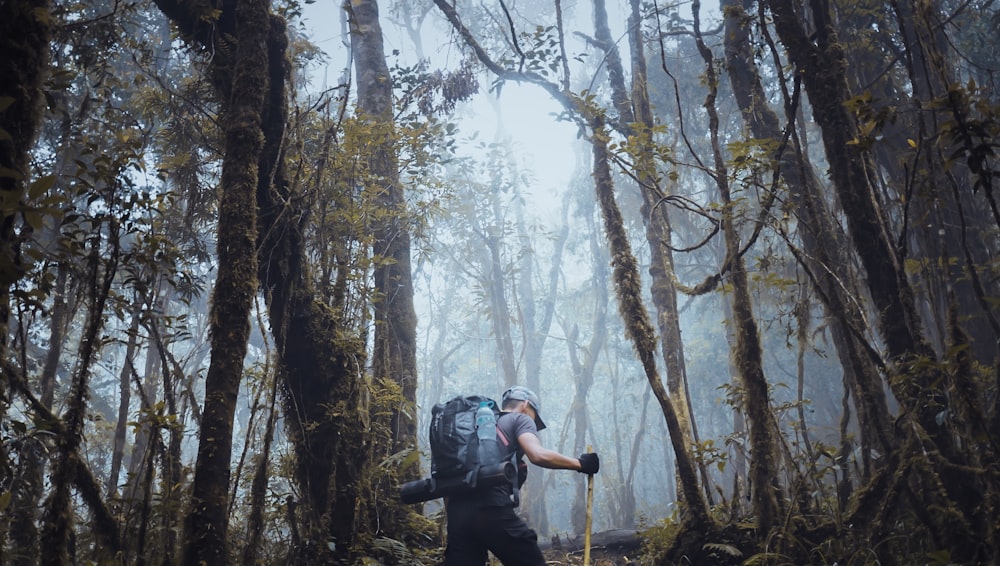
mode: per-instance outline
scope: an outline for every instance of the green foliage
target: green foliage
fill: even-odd
[[[974,180],[972,188],[974,193],[982,189],[991,190],[999,168],[997,154],[1000,144],[997,140],[1000,135],[1000,105],[991,99],[992,93],[978,86],[974,79],[970,78],[966,85],[955,84],[950,86],[946,94],[930,102],[928,107],[945,111],[945,118],[941,126],[941,133],[950,151],[946,163],[946,167],[958,160],[963,160]]]
[[[555,26],[548,26],[536,25],[532,31],[519,33],[517,39],[518,44],[513,55],[509,54],[500,60],[500,64],[509,69],[537,74],[542,77],[558,74],[562,62],[562,58],[559,48],[558,38]]]
[[[882,132],[886,125],[895,120],[895,108],[884,104],[874,98],[872,94],[866,91],[847,100],[844,104],[857,118],[857,137],[847,143],[869,151],[875,143],[882,140]]]
[[[692,444],[692,455],[701,465],[717,468],[719,473],[724,473],[728,458],[728,454],[715,445],[715,441],[711,439],[706,439]]]
[[[660,564],[662,559],[674,544],[675,540],[681,529],[676,512],[673,516],[662,519],[652,526],[641,531],[641,536],[643,541],[642,552],[639,562],[642,566],[654,566]]]

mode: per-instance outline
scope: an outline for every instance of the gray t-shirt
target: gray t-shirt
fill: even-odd
[[[524,433],[530,433],[538,436],[538,431],[535,422],[526,414],[518,412],[506,412],[501,414],[497,421],[498,439],[501,445],[506,445],[506,450],[501,451],[501,459],[505,459],[510,457],[511,453],[515,450],[519,451],[518,460],[525,454],[521,449],[517,439]],[[508,442],[504,442],[504,436]]]

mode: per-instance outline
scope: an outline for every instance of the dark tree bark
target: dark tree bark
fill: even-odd
[[[57,447],[50,477],[51,491],[45,503],[42,519],[40,559],[43,564],[65,564],[70,561],[73,509],[70,490],[81,467],[78,452],[83,439],[83,429],[86,416],[90,377],[99,351],[104,324],[105,309],[115,275],[120,254],[118,221],[110,220],[105,225],[108,249],[104,249],[104,235],[100,231],[89,239],[90,253],[88,257],[88,285],[90,294],[84,333],[79,353],[80,361],[73,375],[60,430],[56,441]],[[112,556],[121,550],[116,526],[114,530],[115,537],[107,553]],[[105,262],[101,259],[105,253],[109,256]],[[101,491],[97,488],[96,493],[99,501]]]
[[[371,299],[374,317],[371,372],[376,384],[394,384],[393,388],[382,388],[383,393],[399,388],[386,416],[372,415],[388,432],[389,438],[375,438],[371,444],[374,461],[417,450],[416,396],[417,376],[416,353],[416,317],[413,302],[409,219],[403,187],[400,181],[394,118],[393,85],[386,60],[377,0],[351,0],[344,5],[349,11],[350,36],[358,91],[358,117],[370,126],[372,134],[366,154],[367,174],[362,181],[365,200],[374,204],[377,211],[370,225],[374,294]],[[404,540],[408,538],[405,526],[406,518],[414,510],[399,503],[395,497],[399,483],[419,478],[419,462],[417,458],[404,459],[391,476],[383,476],[373,489],[367,510],[372,516],[370,522],[380,521],[382,533]]]
[[[870,155],[858,143],[852,143],[857,137],[857,126],[844,103],[850,96],[845,76],[846,65],[843,48],[832,26],[827,1],[816,0],[812,11],[816,33],[814,42],[806,31],[790,0],[772,0],[767,3],[774,16],[776,27],[789,56],[800,72],[813,109],[814,118],[821,129],[832,180],[847,220],[848,229],[867,275],[868,288],[878,312],[880,329],[891,361],[897,366],[894,371],[901,371],[917,357],[935,357],[918,331],[919,326],[912,302],[913,296],[889,234],[880,197],[872,185],[874,174]],[[926,429],[943,441],[943,431],[933,420],[945,408],[941,391],[928,371],[917,370],[911,379],[893,379],[895,394]]]
[[[112,447],[112,455],[109,473],[105,490],[109,499],[117,496],[119,477],[124,454],[126,435],[129,418],[129,408],[131,400],[131,378],[135,371],[133,363],[138,345],[140,322],[142,314],[142,302],[137,299],[133,305],[132,316],[123,363],[119,373],[119,390],[120,394],[118,416],[116,423]]]
[[[690,519],[688,523],[692,531],[703,532],[713,526],[707,504],[700,491],[695,465],[671,400],[658,375],[655,362],[655,334],[642,301],[641,282],[636,262],[626,235],[621,215],[614,197],[604,125],[600,118],[591,118],[594,178],[598,201],[600,205],[606,233],[610,246],[613,279],[620,312],[625,323],[627,334],[632,341],[648,381],[664,415],[677,462],[679,478]]]
[[[767,533],[779,524],[783,498],[778,479],[778,427],[771,407],[767,380],[763,370],[762,348],[750,298],[748,277],[740,249],[741,241],[734,219],[735,209],[732,201],[727,168],[719,138],[719,119],[716,107],[718,80],[713,55],[703,41],[700,29],[700,2],[695,0],[692,5],[694,17],[694,33],[697,46],[706,66],[706,80],[708,91],[704,105],[708,114],[714,166],[711,172],[723,206],[721,223],[726,249],[725,263],[722,273],[728,271],[732,289],[733,328],[736,335],[735,349],[732,354],[740,375],[743,397],[743,406],[749,419],[750,471],[751,496],[754,508],[756,524],[761,533]]]
[[[377,0],[351,0],[351,37],[356,71],[360,117],[372,123],[376,137],[369,158],[369,171],[372,177],[366,187],[381,210],[381,219],[373,225],[374,285],[375,335],[373,347],[372,370],[376,379],[390,379],[400,385],[405,402],[411,407],[396,409],[391,417],[392,452],[416,448],[415,404],[416,400],[416,315],[414,310],[410,250],[410,237],[404,191],[399,179],[398,162],[395,148],[393,118],[392,83],[385,57]],[[414,467],[401,473],[401,480],[416,479],[418,470]]]
[[[777,170],[789,189],[788,202],[799,219],[799,236],[802,241],[804,264],[824,301],[827,317],[831,319],[833,339],[844,371],[845,383],[853,393],[862,429],[873,433],[863,435],[863,442],[867,443],[870,436],[876,438],[879,450],[886,454],[894,446],[889,413],[876,363],[869,354],[872,347],[859,341],[866,331],[865,319],[856,298],[862,294],[855,284],[847,245],[823,199],[821,183],[802,151],[794,130],[785,137],[777,114],[770,108],[750,46],[750,28],[752,20],[746,10],[747,2],[728,0],[723,3],[725,18],[725,49],[729,81],[745,122],[756,139],[769,141],[777,147],[775,157]],[[794,115],[789,117],[788,124],[792,123]]]
[[[284,163],[287,114],[287,86],[289,78],[288,41],[285,21],[272,15],[268,37],[269,89],[263,117],[264,146],[261,157],[256,200],[259,208],[259,280],[268,307],[269,321],[281,365],[287,431],[293,442],[295,454],[295,476],[302,497],[295,505],[300,523],[293,526],[298,536],[292,551],[292,560],[300,565],[347,558],[356,535],[359,481],[368,459],[361,437],[364,429],[358,377],[364,364],[364,346],[344,319],[337,297],[333,308],[324,303],[314,284],[306,257],[306,240],[302,229],[309,212],[307,204],[289,180]],[[340,264],[338,277],[345,277],[349,267]],[[327,542],[336,541],[336,551],[331,551]]]
[[[0,67],[0,132],[7,135],[0,135],[0,202],[4,203],[0,217],[0,362],[5,363],[10,357],[8,349],[12,286],[22,277],[24,269],[18,239],[17,226],[19,221],[16,209],[25,201],[30,177],[29,152],[33,145],[42,115],[42,86],[48,66],[52,16],[48,0],[11,0],[0,3],[0,50],[5,60]],[[0,420],[6,421],[6,410],[10,401],[10,376],[0,371]],[[11,485],[12,473],[6,442],[0,449],[0,485]],[[32,544],[34,525],[28,525],[28,530],[17,534],[29,537],[21,544]],[[0,534],[0,549],[5,547],[7,533],[5,529]],[[33,486],[25,485],[25,492],[31,491]],[[33,498],[38,495],[23,494]]]
[[[262,143],[262,114],[267,87],[267,38],[269,26],[268,3],[258,0],[224,3],[216,21],[206,21],[199,10],[208,8],[199,4],[160,0],[156,4],[198,48],[210,48],[214,54],[211,67],[212,80],[220,101],[224,144],[217,243],[218,270],[211,308],[211,359],[205,385],[206,392],[192,492],[191,507],[185,520],[184,563],[193,565],[201,563],[224,564],[229,563],[228,526],[230,464],[234,415],[250,330],[250,312],[257,287],[256,224],[257,217],[256,194]]]
[[[942,417],[951,408],[949,387],[963,387],[968,384],[950,382],[923,333],[914,303],[915,293],[902,267],[904,256],[894,243],[881,194],[877,190],[871,153],[860,140],[859,128],[846,103],[851,95],[846,77],[845,49],[836,32],[830,3],[824,0],[811,1],[807,33],[804,18],[790,0],[770,0],[766,3],[774,17],[775,26],[790,58],[799,73],[812,104],[814,118],[821,129],[830,175],[846,219],[853,246],[865,269],[869,291],[878,314],[879,329],[888,355],[888,383],[905,411],[903,433],[908,436],[906,456],[922,463],[914,469],[923,486],[913,508],[940,544],[949,546],[954,561],[978,561],[995,552],[985,542],[996,525],[981,505],[983,493],[996,493],[996,482],[988,475],[974,474],[969,468],[969,456],[961,451],[950,420]],[[932,504],[948,509],[948,513],[924,513]],[[992,452],[992,444],[981,444],[980,449]],[[871,512],[863,504],[859,518]]]

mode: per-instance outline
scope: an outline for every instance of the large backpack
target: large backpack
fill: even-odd
[[[481,461],[479,454],[479,440],[476,429],[476,413],[484,403],[492,409],[494,420],[498,419],[500,412],[496,403],[490,398],[477,395],[456,397],[433,407],[429,433],[431,452],[431,477],[409,482],[401,486],[400,496],[403,503],[417,503],[441,497],[473,492],[500,485],[512,486],[511,500],[516,507],[519,503],[519,487],[523,481],[519,473],[518,450],[509,450],[509,459],[507,455],[510,443],[501,430],[497,428],[495,449],[486,451],[492,454],[486,461]]]
[[[437,480],[461,479],[462,483],[472,488],[476,487],[479,468],[499,464],[499,457],[495,461],[479,462],[479,441],[476,431],[476,413],[483,403],[488,403],[494,412],[494,418],[499,417],[500,412],[495,401],[487,397],[476,395],[470,396],[459,396],[445,402],[436,404],[432,409],[429,437],[431,452],[431,476]]]

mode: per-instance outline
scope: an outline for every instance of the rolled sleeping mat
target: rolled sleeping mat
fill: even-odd
[[[485,467],[479,469],[474,483],[465,477],[443,478],[424,478],[406,483],[400,487],[400,498],[403,503],[411,504],[427,501],[441,497],[473,492],[479,488],[483,488],[506,484],[513,484],[517,474],[517,469],[510,461]]]

